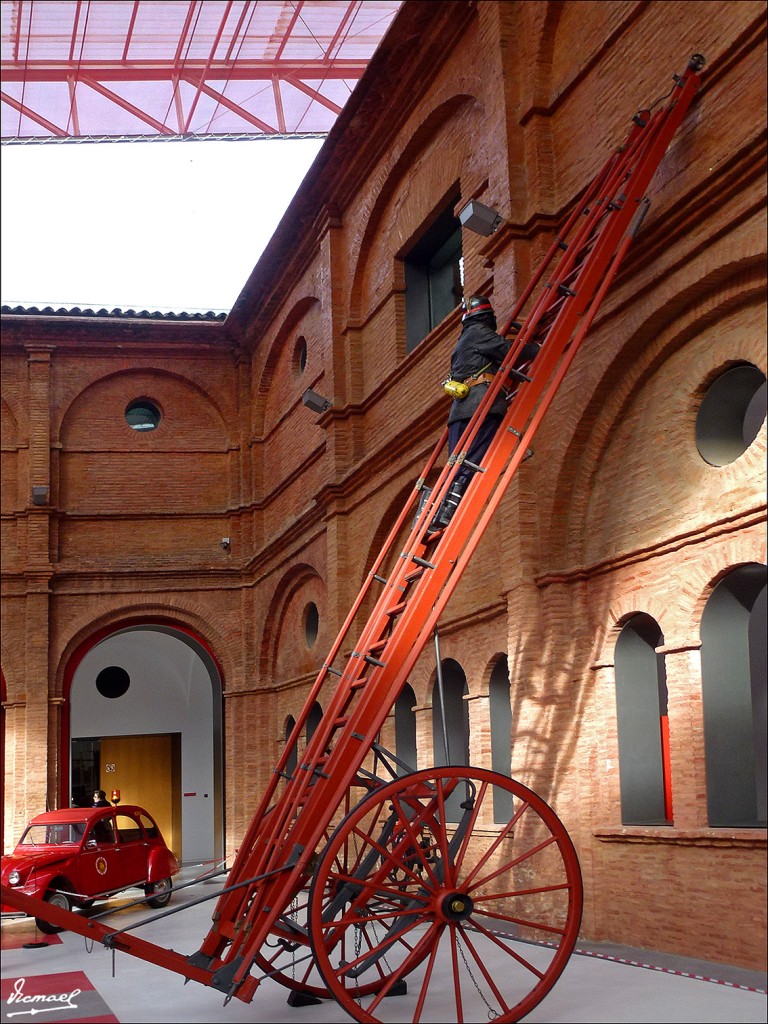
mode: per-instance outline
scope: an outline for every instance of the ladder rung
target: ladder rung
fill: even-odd
[[[586,259],[591,252],[599,236],[599,232],[594,232],[590,237],[586,239],[578,253],[576,260],[576,265],[580,268],[585,264]]]
[[[520,370],[514,368],[510,368],[508,372],[510,376],[512,376],[516,379],[520,381],[527,382],[531,382],[532,378]]]
[[[436,567],[434,563],[421,558],[418,556],[413,556],[412,561],[416,564],[424,568],[434,569]]]
[[[343,672],[329,665],[323,665],[327,672],[337,676],[342,676]]]
[[[402,601],[391,608],[387,610],[386,614],[391,617],[394,617],[400,614],[404,610],[407,605],[408,601]]]
[[[436,541],[440,539],[444,531],[444,526],[430,526],[424,536],[423,541],[426,546],[432,546]]]
[[[561,281],[558,285],[558,288],[562,289],[565,283],[573,281],[578,275],[582,268],[581,264],[575,262],[567,273],[563,277]]]
[[[539,327],[553,321],[566,301],[564,296],[560,296],[551,303],[547,309],[541,316],[538,321],[536,326]]]
[[[365,655],[363,660],[369,664],[374,666],[381,667],[385,667],[385,663],[371,655]]]
[[[552,325],[563,307],[565,301],[565,297],[561,297],[554,302],[550,306],[541,316],[536,324],[535,330],[538,332],[543,328],[547,328]]]

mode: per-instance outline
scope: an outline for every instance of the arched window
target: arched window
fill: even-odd
[[[320,704],[317,701],[313,703],[308,715],[306,725],[306,742],[308,744],[314,732],[322,719],[322,709]]]
[[[291,748],[285,770],[288,775],[293,776],[297,766],[297,750],[295,740]],[[285,739],[286,745],[290,740],[291,735],[295,727],[295,720],[292,715],[287,717],[285,725]]]
[[[469,765],[469,718],[467,702],[463,698],[468,692],[465,674],[458,662],[448,659],[441,663],[440,670],[434,684],[432,698],[434,761],[436,766],[445,765]],[[446,807],[449,820],[458,821],[462,813],[459,806],[465,795],[457,790],[450,798]],[[441,678],[443,695],[441,700]]]
[[[632,617],[621,630],[615,649],[615,672],[622,824],[670,825],[672,818],[666,676],[664,658],[656,649],[663,644],[663,636],[657,622],[649,615],[642,613]]]
[[[766,565],[751,563],[732,570],[714,589],[704,610],[701,623],[701,661],[708,823],[714,827],[766,827]]]
[[[509,777],[511,769],[511,735],[512,721],[508,662],[506,657],[501,657],[494,666],[489,683],[489,705],[491,736],[491,752],[492,770]],[[513,813],[511,792],[495,787],[493,809],[495,822],[501,823],[509,820]]]
[[[417,241],[403,257],[405,285],[406,341],[408,353],[460,303],[462,294],[462,227],[453,210],[461,199],[456,193]]]
[[[398,775],[404,774],[409,770],[416,770],[418,764],[416,732],[416,717],[414,711],[416,700],[414,692],[410,685],[406,683],[400,693],[395,704],[395,754],[404,765],[398,765]]]

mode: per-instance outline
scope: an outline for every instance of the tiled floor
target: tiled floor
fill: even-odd
[[[48,937],[39,934],[30,920],[3,921],[1,1021],[23,1022],[43,1013],[45,1024],[61,1021],[148,1022],[268,1022],[300,1024],[339,1024],[351,1018],[334,1002],[298,1008],[287,1005],[287,989],[269,980],[262,982],[250,1004],[233,999],[225,1005],[221,993],[191,982],[185,985],[182,978],[144,961],[94,945],[72,932]],[[524,1020],[533,1024],[604,1022],[672,1022],[765,1024],[767,1016],[766,976],[725,965],[686,960],[654,952],[607,945],[586,949],[579,946],[553,989]],[[190,954],[197,949],[210,924],[210,902],[149,923],[140,936],[163,947]],[[142,907],[118,910],[108,924],[121,928],[156,913]],[[176,894],[172,908],[200,895],[197,888]],[[398,1020],[395,998],[387,1007],[393,1021]],[[434,979],[434,987],[447,989],[447,976]],[[47,995],[48,1000],[25,1001],[23,997]],[[194,869],[185,869],[186,878],[194,878]],[[412,1020],[410,1011],[402,1020]]]

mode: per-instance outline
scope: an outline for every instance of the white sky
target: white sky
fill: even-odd
[[[2,146],[0,302],[5,305],[132,309],[170,312],[229,311],[320,148],[323,139],[266,139],[258,140],[40,144]]]

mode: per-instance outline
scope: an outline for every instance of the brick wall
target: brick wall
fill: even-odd
[[[167,324],[65,326],[13,317],[3,333],[3,672],[6,689],[6,847],[26,816],[62,792],[59,727],[67,665],[79,643],[140,611],[197,632],[211,647],[223,671],[226,849],[234,852],[283,747],[287,716],[298,717],[306,694],[389,528],[439,435],[448,407],[439,387],[460,322],[457,310],[406,356],[402,256],[455,190],[497,208],[506,222],[491,240],[464,232],[465,291],[488,290],[503,315],[551,240],[553,226],[626,133],[634,110],[664,94],[693,51],[708,56],[703,88],[651,186],[651,213],[523,464],[440,622],[443,654],[463,667],[470,697],[471,761],[489,765],[488,678],[496,657],[509,658],[513,708],[512,772],[554,805],[576,842],[587,886],[583,935],[764,968],[765,830],[707,829],[698,628],[706,598],[724,572],[745,562],[765,562],[765,426],[744,457],[719,470],[703,462],[695,447],[695,416],[706,387],[732,361],[749,361],[765,372],[764,4],[750,3],[614,3],[417,5],[431,35],[392,73],[385,54],[372,69],[312,185],[302,190],[228,324],[182,335]],[[620,626],[638,610],[654,616],[665,635],[675,824],[666,830],[621,827],[613,652]],[[431,764],[434,655],[425,650],[412,673],[420,768]],[[140,395],[154,399],[164,412],[163,429],[140,437],[124,425],[124,405]],[[307,386],[334,400],[321,418],[300,402]],[[311,602],[319,609],[319,637],[308,645],[304,617]],[[42,482],[52,487],[49,507],[30,506],[30,486]],[[395,743],[391,717],[383,739]]]

